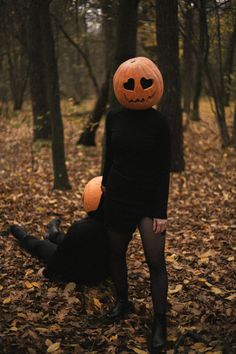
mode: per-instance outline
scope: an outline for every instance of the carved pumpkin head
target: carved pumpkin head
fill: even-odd
[[[149,59],[145,57],[135,57],[124,62],[119,66],[114,75],[113,80],[114,94],[121,105],[129,109],[140,110],[149,108],[156,104],[161,98],[163,94],[163,89],[164,87],[161,73],[155,64]]]
[[[102,192],[101,188],[102,176],[99,176],[92,179],[86,184],[83,195],[83,202],[84,210],[87,212],[95,211],[97,209],[101,198]]]

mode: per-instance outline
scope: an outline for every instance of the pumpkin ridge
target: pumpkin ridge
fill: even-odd
[[[116,97],[120,104],[125,107],[131,109],[136,109],[140,110],[150,108],[154,105],[158,103],[162,96],[164,88],[162,76],[160,71],[154,62],[149,59],[145,57],[137,57],[135,58],[131,58],[121,64],[116,71],[113,77],[113,86]],[[134,79],[134,89],[129,89],[129,84],[127,89],[124,85],[130,79]],[[145,87],[145,81],[143,81],[143,86],[141,82],[142,79],[148,80],[152,80],[152,82],[150,81],[151,86],[147,87]],[[148,86],[148,82],[146,85]]]

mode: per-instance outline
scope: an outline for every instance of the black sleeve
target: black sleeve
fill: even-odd
[[[170,173],[171,157],[170,129],[168,123],[167,118],[162,115],[160,121],[159,132],[157,141],[158,157],[158,161],[153,162],[156,164],[157,172],[156,186],[155,191],[156,189],[156,195],[153,212],[153,218],[167,219],[168,198],[169,190]]]
[[[105,151],[104,166],[103,171],[102,186],[106,186],[107,184],[107,178],[109,174],[113,161],[113,157],[111,143],[111,135],[112,135],[110,126],[111,116],[111,112],[109,112],[106,119],[105,130]]]

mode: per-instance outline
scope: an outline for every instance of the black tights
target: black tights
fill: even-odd
[[[140,222],[138,226],[141,236],[146,260],[150,271],[151,291],[154,312],[159,313],[165,313],[167,304],[167,294],[168,282],[165,259],[165,232],[159,234],[155,234],[152,229],[153,225],[153,220],[145,216]],[[122,299],[126,300],[128,296],[127,269],[126,260],[126,252],[130,241],[132,237],[132,235],[112,230],[109,230],[109,237],[111,253],[111,264],[112,276],[118,299]]]
[[[35,257],[39,258],[40,259],[46,263],[48,263],[54,254],[57,249],[58,245],[62,242],[65,236],[62,232],[58,232],[54,237],[53,241],[46,239],[48,240],[41,240],[33,236],[28,234],[19,242],[21,247],[22,247]]]

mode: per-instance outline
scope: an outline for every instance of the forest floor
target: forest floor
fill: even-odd
[[[114,301],[109,280],[96,287],[77,288],[74,283],[64,284],[45,280],[36,273],[43,265],[19,248],[14,238],[5,232],[10,224],[17,223],[41,239],[47,224],[54,216],[60,216],[64,230],[74,221],[84,216],[81,196],[86,182],[100,174],[101,152],[101,140],[104,124],[99,128],[96,147],[84,147],[76,145],[85,119],[73,117],[74,106],[69,102],[63,104],[67,165],[72,191],[52,191],[53,179],[50,146],[46,144],[32,145],[31,113],[27,109],[7,119],[0,119],[0,230],[1,234],[0,241],[0,354],[63,353],[67,354],[86,353],[147,353],[147,337],[150,329],[152,309],[149,286],[148,270],[145,263],[139,235],[135,233],[129,248],[128,257],[130,296],[135,305],[135,312],[119,323],[108,325],[102,324],[101,318]],[[232,354],[236,352],[235,307],[234,255],[233,236],[236,232],[235,216],[236,178],[236,154],[232,148],[221,149],[217,126],[209,105],[205,102],[201,107],[201,122],[189,123],[185,132],[185,154],[186,170],[180,174],[172,173],[169,206],[169,215],[166,252],[169,277],[169,305],[168,354],[173,354],[175,341],[182,338],[178,353],[227,353]],[[229,117],[228,124],[232,127],[232,121]]]

